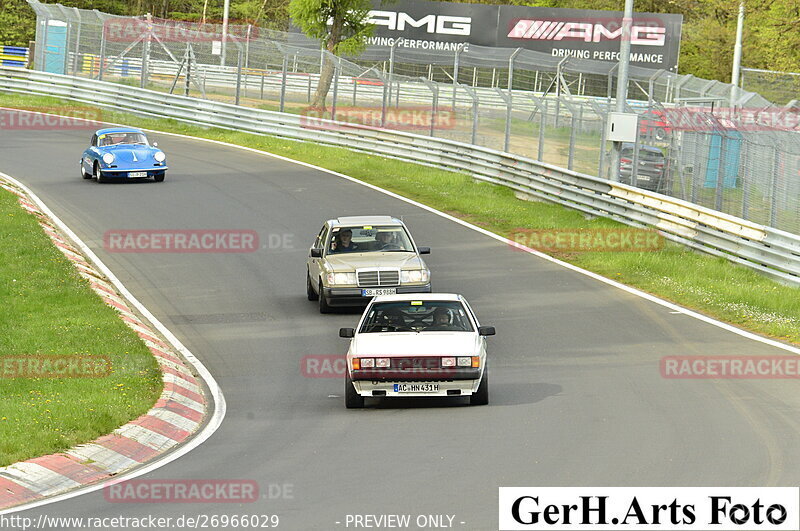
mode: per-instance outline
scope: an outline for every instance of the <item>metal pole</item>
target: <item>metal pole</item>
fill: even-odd
[[[458,84],[459,63],[460,59],[460,55],[465,46],[465,43],[460,44],[455,52],[454,61],[453,88],[453,96],[452,103],[453,111],[455,111],[456,105],[456,96]]]
[[[544,145],[545,139],[546,117],[547,119],[548,104],[547,100],[543,100],[543,107],[541,110],[541,115],[539,131],[538,140],[538,147],[537,160],[543,162]]]
[[[720,139],[719,160],[717,172],[717,186],[715,196],[715,210],[722,212],[723,204],[724,184],[724,180],[726,172],[726,134],[720,134]]]
[[[388,78],[389,82],[388,93],[388,101],[391,101],[392,97],[392,83],[395,53],[395,49],[400,39],[395,39],[392,44],[390,48],[390,53],[388,71]]]
[[[772,173],[771,186],[771,198],[770,219],[769,224],[772,228],[777,226],[778,208],[777,198],[778,196],[778,170],[780,163],[780,153],[778,149],[774,147],[774,165]]]
[[[640,147],[638,131],[639,129],[639,117],[637,116],[636,128],[637,134],[634,143],[633,149],[633,153],[631,165],[631,180],[630,184],[635,187],[638,187],[638,175],[639,157]]]
[[[731,107],[733,107],[738,96],[738,91],[741,66],[742,50],[742,37],[744,21],[744,16],[745,10],[744,1],[740,0],[737,21],[737,27],[732,70],[731,83]]]
[[[266,72],[269,68],[269,64],[265,64],[264,72],[261,73],[260,86],[260,99],[263,100],[264,98],[264,88]]]
[[[106,51],[106,42],[105,29],[101,33],[100,56],[99,70],[98,75],[98,80],[102,81],[103,79],[104,67]],[[94,73],[91,72],[92,78]]]
[[[602,114],[603,124],[601,130],[601,146],[599,159],[598,164],[598,177],[604,178],[605,164],[605,157],[606,139],[607,133],[606,128],[607,114]]]
[[[504,139],[504,151],[509,152],[510,143],[511,118],[513,94],[513,81],[514,61],[517,55],[521,52],[522,48],[516,48],[511,54],[509,58],[508,90],[508,99],[506,109],[505,138]]]
[[[186,62],[187,68],[185,82],[184,92],[184,96],[189,96],[190,91],[191,69],[191,60],[190,47],[191,47],[190,43],[187,43],[186,54]]]
[[[383,83],[382,99],[381,108],[381,128],[385,127],[386,116],[388,96],[388,79],[382,75],[379,76]]]
[[[147,36],[143,44],[143,49],[142,64],[140,78],[140,84],[141,88],[146,88],[148,75],[150,48],[152,37],[152,15],[149,13],[146,14],[147,26]]]
[[[245,69],[244,78],[244,96],[247,97],[248,76],[249,68],[249,61],[250,41],[252,24],[248,24],[247,28],[245,50],[245,56],[244,65]]]
[[[240,101],[241,81],[242,68],[243,56],[243,50],[240,44],[237,43],[238,45],[237,63],[236,82],[236,86],[235,105],[239,105]]]
[[[618,77],[615,106],[615,112],[625,112],[628,88],[631,36],[633,9],[633,0],[625,0],[624,13],[622,24],[622,31],[620,45],[620,53]],[[619,181],[619,162],[621,147],[621,142],[614,142],[614,167],[612,173],[612,180]]]
[[[341,58],[336,55],[336,61],[334,64],[334,82],[332,99],[331,116],[331,120],[334,121],[336,120],[336,105],[338,93],[338,87],[339,77],[341,66]]]
[[[283,55],[282,66],[282,79],[280,95],[280,106],[279,108],[280,112],[284,112],[285,106],[286,85],[287,81],[287,77],[288,57],[284,51]]]
[[[570,107],[571,118],[571,122],[570,141],[568,155],[568,169],[571,170],[573,169],[574,155],[575,142],[576,128],[576,118],[574,108]]]
[[[78,22],[77,27],[77,31],[73,61],[73,75],[77,76],[78,71],[79,59],[79,51],[81,35],[82,27],[82,21],[81,17],[80,12],[77,8],[73,8]]]
[[[230,0],[224,0],[223,17],[222,39],[221,44],[221,49],[220,66],[225,66],[226,60],[227,39],[228,31],[229,18],[230,6]]]

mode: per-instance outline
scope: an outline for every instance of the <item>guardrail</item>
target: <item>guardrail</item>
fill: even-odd
[[[787,283],[800,285],[800,236],[754,223],[681,200],[503,152],[450,140],[396,131],[307,118],[299,115],[281,113],[145,90],[117,84],[41,72],[0,67],[0,91],[55,96],[92,105],[144,115],[171,118],[183,122],[348,148],[377,155],[465,173],[476,179],[508,187],[525,198],[550,201],[593,215],[609,217],[631,226],[657,228],[665,238],[748,267]]]

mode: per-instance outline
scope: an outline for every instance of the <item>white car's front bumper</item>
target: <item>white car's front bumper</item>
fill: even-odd
[[[353,382],[354,388],[359,395],[366,397],[435,397],[458,396],[468,396],[476,392],[482,379],[470,380],[430,381],[381,381],[359,380]]]

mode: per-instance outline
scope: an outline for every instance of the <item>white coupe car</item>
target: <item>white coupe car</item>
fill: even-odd
[[[347,408],[362,408],[366,397],[445,397],[468,396],[472,405],[488,404],[488,386],[486,336],[495,335],[494,327],[480,325],[472,309],[462,295],[433,293],[378,296],[374,297],[367,307],[356,329],[340,328],[339,337],[352,338],[347,357],[347,371],[345,379],[345,404]]]

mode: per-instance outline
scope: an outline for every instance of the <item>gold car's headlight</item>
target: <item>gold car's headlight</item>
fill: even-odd
[[[405,270],[401,271],[401,283],[413,283],[428,282],[430,278],[430,274],[429,270],[425,269],[421,269],[417,270]]]
[[[346,272],[342,273],[327,273],[327,281],[329,285],[352,285],[356,284],[356,276],[355,272]]]

